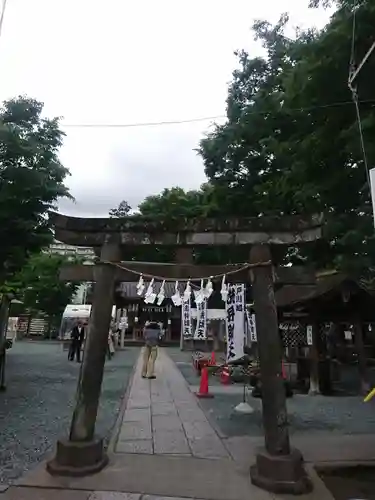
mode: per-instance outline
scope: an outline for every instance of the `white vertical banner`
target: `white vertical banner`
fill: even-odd
[[[228,290],[228,294],[226,302],[226,319],[227,341],[227,362],[234,361],[243,357],[244,355],[244,339],[245,317],[245,289],[244,285],[229,285]]]
[[[207,338],[207,299],[205,298],[201,303],[197,304],[197,321],[196,328],[194,334],[194,339],[197,340],[203,340]]]
[[[372,203],[373,209],[373,213],[374,225],[375,227],[375,168],[374,168],[369,171],[370,178],[370,186]]]
[[[312,325],[307,325],[306,330],[306,337],[308,347],[313,345],[313,330]]]
[[[256,342],[257,342],[257,334],[256,327],[255,314],[253,313],[249,313],[248,309],[246,312],[248,328],[249,330],[249,335],[251,343]]]
[[[182,336],[185,338],[190,338],[192,335],[191,311],[191,306],[190,297],[188,299],[183,301],[182,306]]]

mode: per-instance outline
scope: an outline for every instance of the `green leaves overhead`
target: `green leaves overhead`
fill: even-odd
[[[67,304],[71,303],[74,295],[78,287],[78,283],[66,283],[59,280],[59,274],[62,266],[71,260],[64,256],[44,253],[32,255],[20,272],[15,275],[13,281],[9,282],[7,286],[12,288],[16,292],[19,299],[23,301],[25,307],[30,310],[42,312],[51,318],[59,317],[63,312]]]
[[[119,218],[128,216],[130,211],[131,211],[131,207],[126,200],[122,200],[117,208],[114,208],[109,211],[109,216],[113,218]]]
[[[328,25],[320,32],[310,30],[305,32],[297,31],[294,41],[283,34],[289,18],[283,16],[275,27],[260,20],[253,25],[255,37],[261,41],[268,54],[265,58],[253,58],[244,51],[238,53],[239,68],[235,71],[228,90],[226,124],[217,127],[201,141],[199,152],[203,159],[206,173],[213,188],[215,202],[224,214],[258,216],[263,215],[323,212],[327,219],[327,243],[320,242],[316,246],[299,252],[300,258],[308,258],[319,266],[331,266],[368,268],[374,260],[375,250],[370,199],[352,96],[347,85],[352,42],[353,2],[339,2],[339,7]],[[375,97],[372,83],[375,70],[375,56],[366,65],[358,80],[358,89],[369,165],[374,165],[375,147],[372,138],[375,132]],[[355,55],[358,64],[372,43],[375,18],[375,3],[362,1],[356,12]]]
[[[70,197],[69,192],[64,182],[69,172],[59,161],[58,154],[65,134],[60,130],[58,118],[50,119],[42,117],[43,104],[33,99],[20,97],[6,101],[0,111],[0,272],[0,284],[21,268],[31,253],[35,253],[50,243],[52,236],[48,221],[48,210],[54,207],[59,197]]]

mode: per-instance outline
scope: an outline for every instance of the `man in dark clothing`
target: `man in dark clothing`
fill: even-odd
[[[75,356],[78,363],[80,362],[80,357],[82,345],[85,337],[85,330],[83,325],[80,320],[73,328],[71,334],[71,343],[69,351],[69,360],[74,361]]]

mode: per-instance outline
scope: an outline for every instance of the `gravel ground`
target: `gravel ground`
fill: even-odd
[[[313,432],[321,434],[327,433],[350,434],[369,434],[375,432],[375,401],[365,404],[360,396],[342,396],[338,397],[295,395],[287,401],[290,429],[291,434],[309,433]],[[216,394],[213,399],[200,400],[201,406],[220,429],[223,434],[229,437],[246,435],[263,436],[261,408],[261,401],[248,396],[248,402],[256,410],[253,414],[245,415],[234,412],[234,408],[242,399],[241,395],[227,394]],[[195,386],[199,385],[199,378],[196,374],[191,362],[191,353],[181,352],[177,349],[169,349],[168,353],[175,362],[188,383]],[[218,377],[210,377],[210,385],[213,386],[219,383]]]
[[[57,439],[68,433],[80,364],[67,361],[67,351],[63,352],[60,344],[44,342],[18,342],[7,353],[6,377],[7,391],[0,394],[0,483],[8,483],[17,478],[45,457],[54,447]],[[121,401],[139,353],[139,348],[129,348],[125,351],[117,352],[112,360],[106,362],[100,407],[97,423],[97,432],[108,439],[121,405]]]

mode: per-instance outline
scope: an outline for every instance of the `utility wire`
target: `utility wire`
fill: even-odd
[[[360,145],[367,178],[368,188],[371,189],[369,168],[365,145],[364,139],[362,122],[359,104],[357,86],[354,82],[354,77],[358,76],[358,71],[356,70],[355,57],[355,48],[356,30],[357,26],[356,17],[358,5],[358,0],[356,0],[353,7],[352,39],[351,44],[351,52],[350,57],[349,68],[348,87],[352,94],[352,98],[355,108],[357,125],[358,125]],[[362,67],[365,61],[362,61],[360,66]]]
[[[208,121],[227,118],[227,115],[215,115],[217,116],[204,117],[181,120],[152,122],[143,122],[123,124],[119,123],[81,123],[76,124],[68,123],[66,124],[62,123],[62,126],[68,128],[125,128],[148,127],[171,125],[175,125]],[[320,109],[352,105],[352,101],[342,101],[340,102],[332,103],[302,108],[281,108],[280,111],[285,113],[288,112],[308,112]],[[267,115],[271,113],[268,111],[253,111],[246,113],[246,116],[257,115]],[[370,99],[368,100],[358,101],[361,103],[375,103],[375,99]]]
[[[147,127],[169,125],[176,125],[181,124],[208,121],[218,119],[226,118],[226,115],[216,115],[216,116],[196,118],[190,119],[170,121],[146,122],[130,123],[126,124],[116,123],[92,123],[70,124],[66,124],[62,123],[62,127],[77,128],[126,128],[143,127]]]
[[[4,23],[5,12],[7,4],[7,0],[3,0],[2,3],[2,8],[0,18],[0,38],[2,34],[3,23]]]

